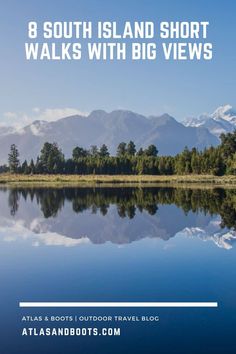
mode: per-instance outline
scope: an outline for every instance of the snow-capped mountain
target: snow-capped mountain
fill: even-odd
[[[221,218],[218,216],[213,219],[212,219],[208,225],[203,228],[201,227],[187,227],[183,229],[180,233],[181,235],[192,238],[193,237],[197,237],[203,241],[211,241],[215,243],[219,248],[224,248],[222,249],[230,250],[236,242],[236,231],[232,229],[230,230],[226,228],[221,228]]]
[[[236,126],[236,110],[230,105],[224,105],[226,106],[221,106],[216,109],[212,115],[212,118],[216,120],[222,120],[222,119],[229,122],[230,123]]]
[[[197,118],[188,118],[183,121],[184,125],[188,127],[202,127],[207,128],[209,132],[217,137],[219,137],[223,133],[233,132],[236,128],[236,110],[232,106],[227,104],[223,106],[218,107],[211,115],[206,113],[201,115]]]
[[[137,148],[146,147],[151,144],[156,145],[161,155],[174,155],[182,151],[186,145],[190,148],[195,147],[201,150],[203,148],[218,144],[219,140],[204,127],[187,127],[182,124],[167,114],[149,118],[133,112],[124,110],[118,110],[108,113],[102,110],[95,110],[87,116],[74,115],[56,120],[58,121],[49,122],[42,120],[38,120],[16,131],[0,135],[0,164],[6,163],[9,150],[12,143],[16,144],[19,150],[21,163],[25,159],[29,160],[38,156],[42,147],[45,142],[57,142],[64,153],[66,157],[70,157],[75,146],[80,146],[84,148],[88,148],[92,145],[96,145],[100,146],[105,142],[111,153],[115,155],[118,144],[123,141],[127,142],[131,140],[135,142]]]

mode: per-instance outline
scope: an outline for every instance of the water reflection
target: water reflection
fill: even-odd
[[[161,188],[153,187],[140,188],[130,187],[124,188],[114,187],[85,188],[0,188],[0,199],[1,217],[0,230],[5,236],[5,240],[10,241],[20,236],[26,239],[34,237],[33,244],[60,245],[71,246],[90,242],[98,244],[109,241],[118,244],[124,244],[139,240],[146,237],[167,240],[177,235],[181,234],[187,237],[198,237],[204,240],[213,240],[218,247],[230,249],[236,239],[236,190],[228,190],[220,188],[208,189]]]

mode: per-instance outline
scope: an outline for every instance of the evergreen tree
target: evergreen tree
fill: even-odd
[[[22,164],[21,169],[21,170],[23,174],[27,174],[28,172],[28,164],[26,159]]]
[[[136,155],[139,156],[143,156],[144,155],[144,151],[142,147],[138,150]]]
[[[99,156],[102,157],[107,157],[109,156],[109,152],[107,147],[104,143],[100,148],[99,152]]]
[[[39,174],[42,173],[43,173],[43,169],[42,164],[38,155],[36,160],[35,167],[35,173]]]
[[[226,170],[227,174],[231,174],[236,175],[236,153],[233,153],[235,154],[231,157],[233,158],[228,159],[227,162]]]
[[[96,157],[99,155],[98,147],[96,145],[92,145],[90,149],[90,152],[91,156]]]
[[[62,172],[62,166],[64,162],[64,156],[61,151],[58,147],[56,143],[51,144],[51,143],[46,142],[43,147],[41,151],[40,160],[42,167],[44,173],[57,173]]]
[[[221,141],[221,151],[224,158],[227,159],[228,157],[232,157],[232,156],[236,151],[236,129],[233,133],[223,134],[222,133],[220,137]]]
[[[33,159],[31,159],[29,167],[30,173],[33,174],[35,173],[35,167]]]
[[[12,144],[10,148],[10,153],[8,155],[8,160],[10,173],[17,173],[20,165],[19,157],[19,153],[17,148],[15,144]]]
[[[215,175],[236,174],[236,132],[221,135],[221,143],[219,146],[206,148],[199,152],[195,147],[190,150],[186,146],[183,151],[175,156],[157,156],[158,152],[155,145],[150,145],[144,151],[141,147],[136,154],[136,148],[133,140],[128,143],[122,142],[118,145],[117,152],[117,156],[110,156],[107,146],[104,144],[98,149],[95,145],[91,147],[90,153],[81,147],[74,147],[72,154],[72,158],[65,160],[63,154],[56,143],[45,143],[35,164],[32,158],[29,164],[25,159],[21,167],[19,160],[19,153],[15,144],[12,145],[8,158],[10,173],[51,173],[55,174],[60,173],[71,174],[75,173],[84,174],[156,174],[164,175],[179,174],[211,174]],[[0,174],[9,169],[5,166],[0,166]]]
[[[117,155],[118,157],[123,156],[126,154],[126,143],[124,142],[122,142],[118,145],[117,150]]]
[[[136,147],[133,141],[130,141],[127,146],[126,153],[131,156],[134,156],[136,152]]]
[[[145,155],[150,156],[157,156],[158,152],[158,151],[155,145],[151,144],[152,145],[149,145],[147,149],[144,151]]]
[[[9,167],[8,166],[4,164],[5,165],[1,165],[0,168],[0,173],[5,173],[9,171]]]
[[[74,148],[72,152],[72,156],[73,160],[79,160],[77,159],[82,158],[88,156],[88,154],[87,150],[86,150],[81,147],[78,147],[78,146]]]

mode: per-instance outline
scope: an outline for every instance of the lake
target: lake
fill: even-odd
[[[4,187],[0,187],[0,226],[1,338],[1,354],[19,354],[122,353],[159,353],[174,354],[235,353],[236,302],[236,189],[210,188],[178,188],[151,186],[137,187],[133,186],[82,187],[78,188]],[[218,308],[19,308],[19,301],[74,302],[86,301],[195,302],[218,302]],[[22,336],[22,328],[79,327],[120,327],[121,336]],[[83,321],[41,322],[39,317],[63,316],[80,317],[81,316],[136,316],[140,321],[100,322]],[[141,321],[142,317],[159,317],[159,321]],[[24,316],[32,316],[26,321],[22,321]]]

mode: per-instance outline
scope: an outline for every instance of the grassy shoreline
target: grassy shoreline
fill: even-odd
[[[12,185],[25,184],[68,184],[70,185],[93,184],[97,185],[102,184],[164,184],[172,185],[192,184],[209,184],[215,186],[223,186],[227,185],[236,186],[236,176],[230,175],[218,177],[219,176],[205,175],[174,175],[168,176],[146,175],[42,175],[0,174],[0,184],[8,184]]]

